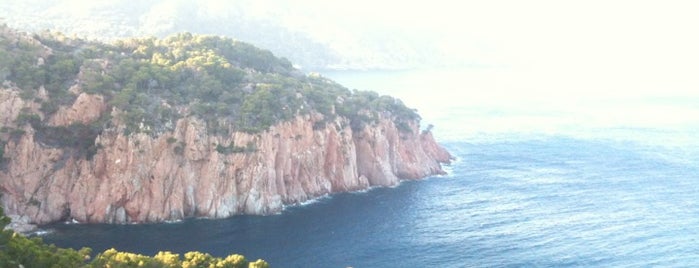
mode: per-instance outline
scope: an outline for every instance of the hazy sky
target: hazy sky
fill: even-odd
[[[558,125],[575,126],[630,126],[641,127],[665,125],[698,125],[699,104],[691,104],[699,98],[699,2],[689,1],[455,1],[435,0],[416,3],[372,3],[380,1],[352,1],[356,6],[335,6],[325,3],[325,8],[337,12],[335,16],[367,18],[373,23],[390,25],[439,38],[443,47],[451,52],[490,66],[484,69],[452,74],[442,79],[430,77],[422,81],[410,81],[405,84],[423,83],[425,88],[432,87],[429,98],[425,98],[424,91],[409,95],[396,90],[408,103],[419,108],[427,118],[440,116],[440,110],[452,106],[480,105],[486,110],[522,113],[516,117],[505,117],[505,121],[491,117],[478,121],[479,116],[465,116],[449,119],[464,121],[464,128],[477,129],[495,128],[536,129],[554,128]],[[453,85],[439,84],[456,76],[462,85],[459,90],[439,91],[434,88],[454,89]],[[671,101],[648,103],[647,99],[656,99],[676,97]],[[358,6],[375,7],[372,11]],[[552,113],[559,115],[551,120]]]
[[[445,46],[453,48],[464,46],[463,54],[471,47],[480,48],[504,63],[536,67],[549,67],[560,66],[581,68],[594,67],[614,70],[618,67],[659,70],[696,68],[696,64],[699,60],[699,32],[696,27],[699,23],[699,3],[692,1],[551,1],[424,1],[420,4],[383,4],[376,7],[375,1],[351,2],[356,8],[336,6],[346,12],[348,16],[367,17],[395,25],[422,30],[426,29],[446,34],[449,38],[444,40]]]
[[[697,73],[699,58],[699,31],[699,5],[696,1],[592,0],[581,1],[549,0],[507,1],[503,0],[473,1],[434,0],[428,1],[358,0],[350,1],[306,0],[198,0],[199,5],[208,7],[211,16],[216,16],[216,12],[227,13],[230,6],[242,6],[246,15],[281,21],[286,25],[308,32],[316,37],[341,42],[343,36],[349,38],[380,34],[389,39],[394,37],[405,42],[433,42],[447,53],[474,63],[499,66],[572,72],[578,70],[602,74],[619,72],[623,75],[642,73],[674,77]],[[74,12],[89,11],[91,6],[116,2],[108,0],[66,0],[63,5]],[[0,6],[10,4],[14,0],[0,0]],[[165,3],[184,2],[191,0],[169,0]]]
[[[673,123],[699,127],[699,1],[588,0],[584,1],[547,0],[417,1],[356,0],[352,1],[304,0],[196,0],[207,17],[223,17],[240,14],[286,26],[347,53],[362,52],[378,43],[385,45],[368,57],[390,50],[409,57],[420,55],[410,48],[441,49],[442,55],[475,67],[466,71],[394,81],[379,87],[356,87],[392,93],[404,99],[409,106],[418,107],[427,118],[449,106],[483,106],[486,110],[501,107],[505,110],[544,114],[570,114],[575,118],[560,118],[567,124],[578,125],[593,118],[597,125],[619,125],[634,121],[637,126]],[[68,0],[57,11],[68,19],[91,13],[94,6],[125,5],[126,0]],[[150,17],[179,15],[168,8],[194,0],[152,0],[141,4],[157,3],[156,7],[144,16]],[[0,15],[4,5],[43,6],[36,4],[56,2],[33,0],[22,1],[0,0]],[[655,103],[651,106],[639,104],[638,99],[657,99],[665,97],[678,101],[674,103]],[[514,123],[503,124],[489,118],[483,124],[506,126]],[[534,122],[537,118],[515,119],[518,124]],[[405,92],[407,87],[419,85],[417,92]],[[536,126],[554,126],[547,120]],[[405,53],[393,46],[406,45]],[[425,89],[429,89],[429,98],[425,97]],[[112,23],[107,19],[98,23]],[[163,26],[156,23],[147,27]]]
[[[508,1],[504,0],[470,1],[437,0],[425,1],[360,0],[348,1],[306,0],[285,1],[278,0],[198,0],[199,5],[209,7],[207,16],[226,15],[232,5],[243,7],[246,16],[258,17],[281,22],[285,25],[309,34],[316,38],[330,40],[334,47],[352,46],[352,39],[365,38],[374,42],[397,40],[386,45],[430,43],[428,47],[416,44],[415,48],[440,47],[443,53],[469,64],[514,70],[524,79],[548,84],[550,88],[557,88],[559,84],[572,82],[580,90],[594,89],[599,90],[616,89],[657,90],[664,88],[688,92],[699,91],[699,29],[699,3],[695,1],[592,0],[580,1],[548,0]],[[117,2],[106,0],[68,0],[63,4],[76,12],[89,12],[91,6]],[[167,4],[191,0],[168,0]],[[0,6],[14,1],[0,0]],[[357,52],[351,49],[343,49],[348,53]]]
[[[632,80],[644,87],[672,84],[674,88],[697,89],[699,54],[699,3],[695,1],[509,1],[358,1],[344,2],[304,0],[303,4],[323,12],[316,12],[327,17],[314,18],[319,28],[325,27],[317,21],[327,20],[368,28],[374,25],[395,28],[436,39],[445,50],[480,63],[533,71],[550,72],[554,76],[573,78],[588,77],[613,83],[624,83]]]

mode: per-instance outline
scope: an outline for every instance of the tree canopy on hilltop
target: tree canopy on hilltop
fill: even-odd
[[[47,31],[31,35],[16,32],[6,26],[0,26],[0,77],[21,91],[22,98],[40,104],[42,115],[25,114],[26,118],[39,118],[33,121],[35,129],[48,130],[44,121],[62,106],[71,105],[80,92],[104,95],[110,111],[114,109],[126,133],[142,132],[157,135],[173,129],[177,119],[193,115],[207,123],[209,134],[226,135],[233,131],[243,131],[253,133],[264,131],[274,124],[314,112],[322,114],[324,123],[338,116],[350,119],[355,129],[375,121],[380,115],[394,120],[398,123],[419,120],[416,111],[405,106],[400,100],[368,91],[351,90],[317,74],[306,75],[293,68],[288,60],[276,57],[270,52],[227,37],[182,33],[161,39],[151,37],[122,39],[109,44],[68,37],[60,33]],[[106,113],[90,126],[95,136],[101,130],[113,126],[112,113]]]

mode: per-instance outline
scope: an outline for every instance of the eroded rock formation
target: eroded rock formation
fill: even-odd
[[[353,131],[347,119],[339,118],[320,127],[313,125],[323,117],[319,114],[299,116],[292,120],[278,124],[259,134],[236,132],[224,137],[208,134],[204,123],[192,117],[179,118],[173,131],[159,135],[135,134],[125,135],[114,119],[115,126],[100,133],[95,140],[98,150],[90,157],[75,153],[71,148],[60,148],[42,144],[31,125],[16,126],[12,123],[22,108],[38,111],[35,104],[22,100],[16,90],[0,88],[0,124],[22,129],[7,140],[4,150],[5,161],[0,167],[0,181],[1,201],[6,213],[20,215],[30,222],[41,224],[68,219],[96,223],[159,222],[192,217],[224,218],[237,214],[269,214],[279,212],[286,204],[294,204],[331,193],[365,189],[371,186],[394,186],[402,179],[416,179],[443,173],[440,164],[450,161],[450,155],[436,143],[429,131],[420,132],[417,123],[410,124],[409,131],[398,129],[391,120],[385,118],[358,131]],[[47,121],[57,126],[79,123],[89,123],[107,112],[103,97],[81,93],[71,107],[63,107]],[[232,146],[246,150],[223,151],[221,146]]]

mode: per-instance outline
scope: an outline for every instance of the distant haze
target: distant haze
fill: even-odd
[[[184,31],[207,34],[225,35],[269,49],[279,56],[287,58],[307,70],[332,68],[345,69],[403,69],[430,66],[449,66],[479,63],[456,57],[457,55],[445,49],[445,39],[452,37],[431,31],[435,25],[428,14],[416,14],[417,7],[407,7],[403,4],[351,3],[315,1],[225,1],[199,0],[93,1],[59,0],[55,1],[28,0],[21,1],[1,0],[0,14],[10,26],[31,31],[50,29],[89,38],[108,39],[149,35],[161,36]]]
[[[480,68],[498,69],[517,73],[516,81],[519,87],[529,87],[533,93],[546,94],[563,91],[578,94],[601,94],[624,95],[630,92],[669,92],[673,96],[699,91],[699,49],[699,38],[695,32],[699,21],[699,4],[693,1],[417,1],[327,1],[305,0],[294,1],[260,0],[227,1],[219,0],[80,1],[74,0],[45,1],[33,0],[22,1],[0,0],[0,14],[10,26],[28,30],[55,29],[66,33],[93,38],[109,38],[149,35],[161,36],[182,31],[226,35],[272,50],[278,56],[286,57],[306,70],[337,68],[355,69]]]

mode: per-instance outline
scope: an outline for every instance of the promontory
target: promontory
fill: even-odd
[[[0,203],[6,213],[36,224],[70,220],[87,223],[136,223],[169,221],[192,217],[223,218],[238,214],[270,214],[280,212],[285,205],[295,204],[332,193],[361,190],[374,186],[392,186],[405,179],[416,179],[443,173],[441,164],[450,161],[450,154],[436,143],[429,129],[420,129],[420,116],[397,99],[368,91],[351,90],[317,74],[306,74],[294,68],[290,62],[269,52],[229,38],[184,33],[164,38],[135,38],[106,43],[69,37],[53,31],[27,35],[2,25],[0,33]]]

